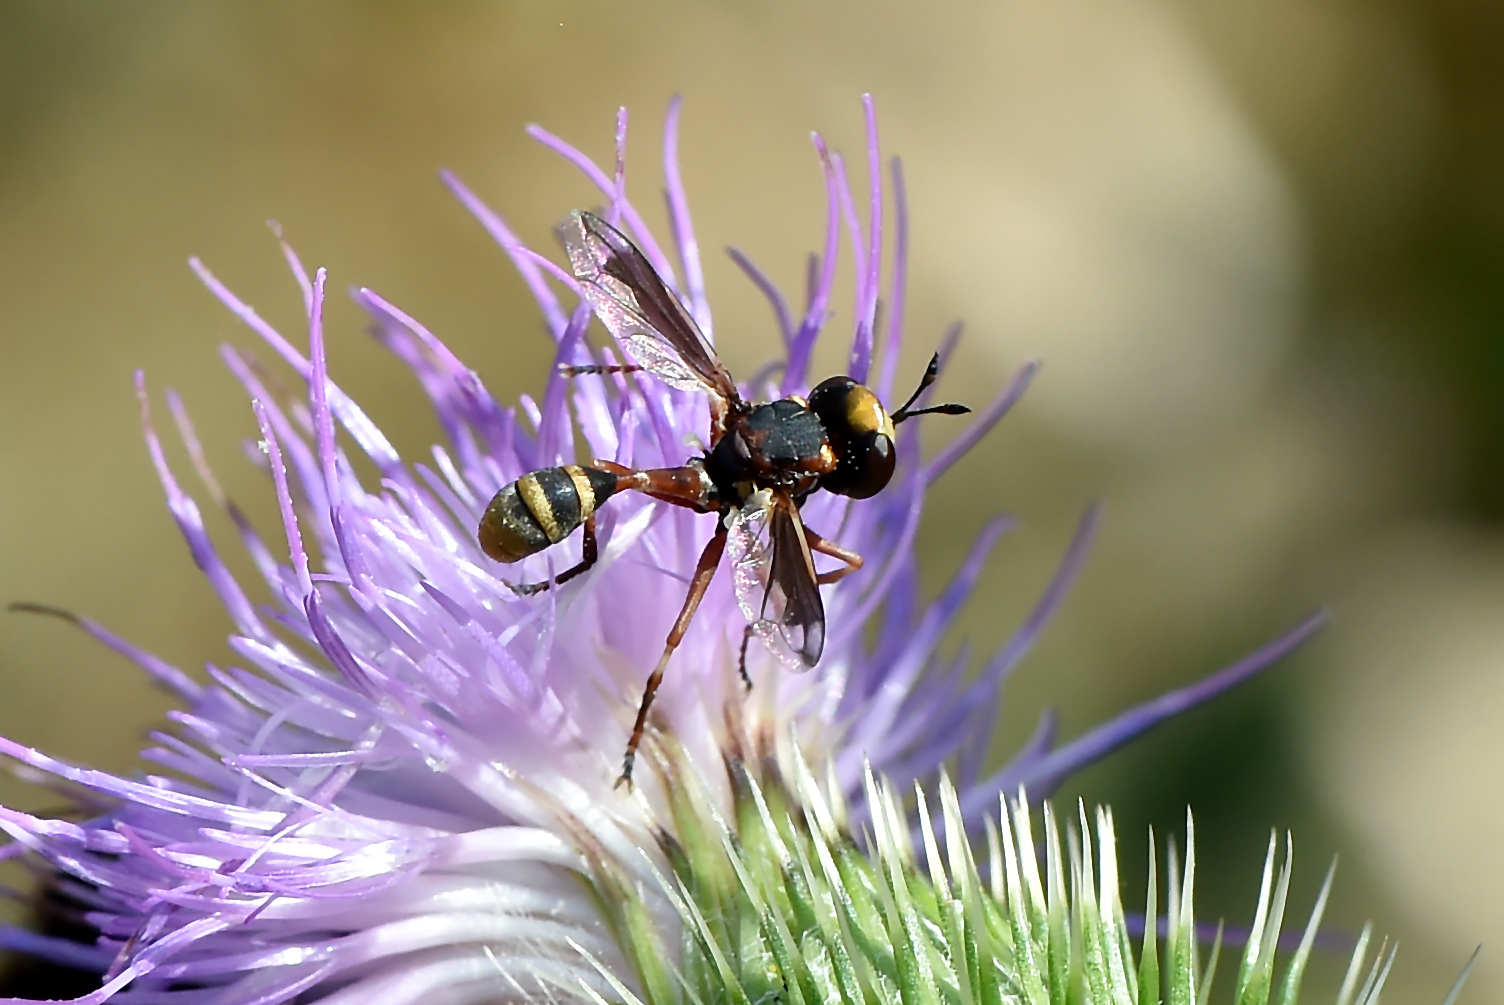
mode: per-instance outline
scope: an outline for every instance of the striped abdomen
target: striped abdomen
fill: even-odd
[[[486,554],[501,563],[514,563],[562,540],[593,515],[597,507],[617,491],[619,476],[597,468],[568,465],[535,471],[506,486],[496,494],[488,505],[478,528],[479,543]]]

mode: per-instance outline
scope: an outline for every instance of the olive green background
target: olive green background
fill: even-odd
[[[180,389],[228,491],[270,527],[270,491],[241,454],[255,427],[246,400],[217,360],[218,343],[255,344],[186,269],[193,254],[296,339],[301,304],[264,222],[275,217],[308,264],[328,266],[332,291],[368,284],[432,327],[506,400],[542,386],[548,340],[504,257],[435,179],[451,167],[540,248],[563,213],[595,200],[578,175],[522,135],[536,121],[607,160],[615,108],[631,108],[630,189],[658,221],[659,143],[667,99],[685,94],[682,154],[725,358],[741,374],[768,358],[774,336],[767,308],[717,249],[735,242],[793,292],[823,229],[823,190],[807,133],[816,128],[860,163],[862,92],[875,93],[886,152],[903,155],[913,211],[912,369],[955,317],[970,325],[945,394],[981,404],[1026,357],[1046,360],[1033,393],[932,495],[925,532],[929,589],[937,591],[989,514],[1006,508],[1024,523],[998,547],[964,627],[979,652],[995,650],[1042,590],[1084,506],[1101,498],[1108,517],[1080,587],[1008,690],[997,754],[1026,736],[1042,703],[1060,707],[1064,737],[1234,659],[1323,605],[1337,612],[1332,629],[1262,680],[1149,736],[1061,793],[1115,805],[1130,877],[1141,871],[1146,829],[1179,834],[1187,802],[1197,810],[1203,915],[1246,924],[1270,828],[1293,828],[1300,852],[1295,911],[1306,911],[1330,856],[1342,854],[1332,918],[1350,932],[1369,917],[1404,941],[1391,1000],[1438,1001],[1474,943],[1504,934],[1495,808],[1501,772],[1504,562],[1504,7],[1465,0],[1128,0],[901,3],[28,3],[0,1],[0,600],[44,601],[86,614],[187,669],[227,660],[227,622],[171,524],[141,440],[130,374],[145,369],[160,426],[171,429],[161,390]],[[67,758],[124,772],[168,705],[131,666],[54,620],[0,617],[0,733]],[[438,431],[414,382],[363,335],[360,315],[338,295],[329,309],[331,369],[409,457],[421,456]],[[55,805],[55,797],[4,778],[0,798],[23,809]],[[1491,1000],[1504,969],[1487,957],[1463,1002]],[[199,487],[172,436],[168,451],[185,486]],[[209,512],[210,527],[242,572],[223,518]],[[925,433],[937,443],[956,427],[936,419]]]

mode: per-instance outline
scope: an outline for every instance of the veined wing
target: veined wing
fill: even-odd
[[[602,323],[640,365],[666,382],[681,389],[706,390],[730,403],[739,400],[734,380],[704,338],[690,315],[635,245],[618,230],[590,212],[576,211],[560,227],[559,232],[574,272]]]
[[[733,575],[739,607],[765,646],[789,669],[803,672],[817,664],[823,650],[825,631],[824,612],[814,565],[797,508],[788,496],[779,492],[759,493],[747,506],[731,515],[730,540],[733,559]]]

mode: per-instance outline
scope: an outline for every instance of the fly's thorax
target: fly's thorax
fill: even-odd
[[[498,562],[512,563],[537,553],[566,537],[595,513],[597,507],[617,490],[618,476],[597,468],[568,465],[543,469],[527,474],[501,489],[489,503],[481,519],[477,536],[483,551]]]
[[[819,478],[835,469],[836,460],[822,423],[802,398],[793,397],[755,405],[746,414],[735,419],[707,458],[707,466],[717,485],[726,493],[738,483],[781,486],[797,495],[810,490]]]
[[[892,418],[874,393],[848,376],[836,376],[823,381],[811,391],[808,408],[820,419],[836,459],[833,470],[821,478],[820,487],[837,494],[855,498],[867,498],[879,492],[891,479],[896,461],[895,428]]]

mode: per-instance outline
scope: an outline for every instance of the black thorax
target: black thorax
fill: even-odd
[[[798,499],[815,488],[820,476],[833,469],[834,461],[827,433],[819,418],[799,399],[787,398],[754,406],[746,413],[731,420],[724,435],[706,458],[706,470],[724,501],[740,506],[752,492],[765,487],[781,488]]]

